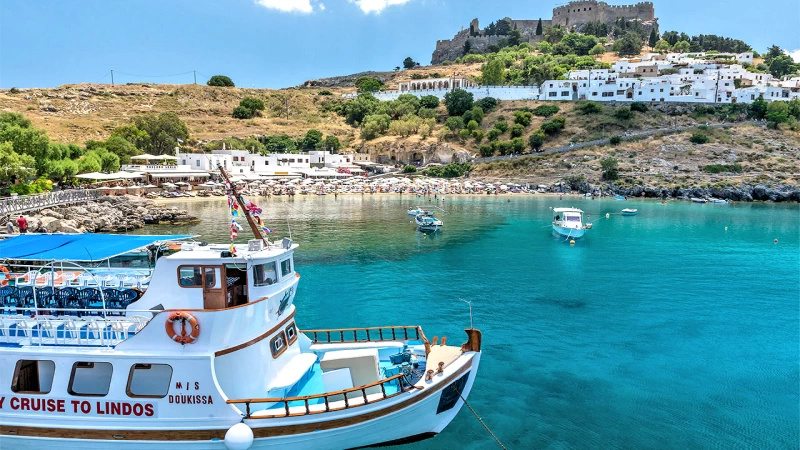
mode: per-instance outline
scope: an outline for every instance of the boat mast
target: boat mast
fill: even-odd
[[[245,206],[243,199],[237,190],[234,183],[232,183],[228,175],[220,163],[218,165],[218,169],[223,177],[227,182],[233,195],[244,215],[255,237],[263,241],[266,246],[270,244],[262,234],[260,229],[251,216],[249,211]]]

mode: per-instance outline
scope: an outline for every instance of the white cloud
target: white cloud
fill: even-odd
[[[318,7],[319,7],[320,11],[324,11],[325,9],[325,5],[322,3],[320,3]]]
[[[409,2],[411,0],[348,0],[348,1],[357,5],[363,12],[368,14],[373,12],[378,14],[384,9],[389,6],[398,5],[402,5]]]
[[[297,12],[307,14],[313,12],[313,7],[310,0],[255,0],[255,3],[268,9],[274,9],[283,12]],[[322,5],[320,9],[325,9]]]
[[[800,49],[796,50],[789,52],[789,56],[792,57],[795,63],[800,63]]]

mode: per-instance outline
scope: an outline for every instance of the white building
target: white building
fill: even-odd
[[[341,167],[345,176],[363,173],[361,169],[354,164],[354,155],[349,153],[335,154],[325,151],[313,151],[306,153],[275,153],[266,155],[252,154],[245,150],[214,150],[211,154],[199,153],[178,153],[178,162],[197,171],[215,171],[220,164],[232,176],[250,176],[269,177],[306,176],[312,168],[330,168],[338,175],[330,177],[341,178],[341,173],[337,172]],[[314,171],[315,177],[322,176]]]

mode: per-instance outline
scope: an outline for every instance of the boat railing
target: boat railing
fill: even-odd
[[[0,312],[0,341],[9,344],[29,345],[114,346],[141,331],[158,311],[105,308],[71,308],[35,307],[13,307],[3,306]]]
[[[309,336],[314,343],[347,343],[370,342],[409,340],[421,340],[427,347],[429,342],[420,326],[387,326],[385,327],[373,327],[330,329],[323,329],[301,330],[301,332]]]
[[[414,386],[403,372],[376,382],[342,390],[306,396],[279,398],[265,398],[233,399],[227,400],[227,404],[245,404],[245,419],[261,419],[294,417],[338,411],[371,404],[397,396],[409,391],[424,388]],[[251,404],[283,404],[281,413],[269,414],[269,410],[252,415],[251,410]],[[397,392],[387,393],[386,384],[398,382]],[[380,386],[380,393],[368,394],[366,390]],[[355,397],[349,397],[354,393],[361,393]]]

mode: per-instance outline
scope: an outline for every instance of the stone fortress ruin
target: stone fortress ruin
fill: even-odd
[[[542,27],[557,26],[571,30],[580,31],[586,23],[599,21],[612,26],[617,19],[634,20],[640,21],[648,32],[651,28],[658,28],[653,2],[642,2],[631,5],[610,5],[602,1],[590,0],[584,1],[573,1],[561,6],[557,6],[553,10],[551,19],[541,19]],[[485,29],[481,29],[477,18],[472,20],[468,29],[463,29],[450,40],[438,40],[432,56],[432,64],[439,64],[443,62],[453,60],[464,55],[465,44],[469,41],[469,48],[478,52],[486,52],[490,45],[496,45],[508,36],[496,35],[487,35]],[[534,44],[542,40],[543,35],[536,35],[536,30],[539,20],[516,20],[509,18],[505,18],[511,25],[511,30],[518,30],[527,42]]]

